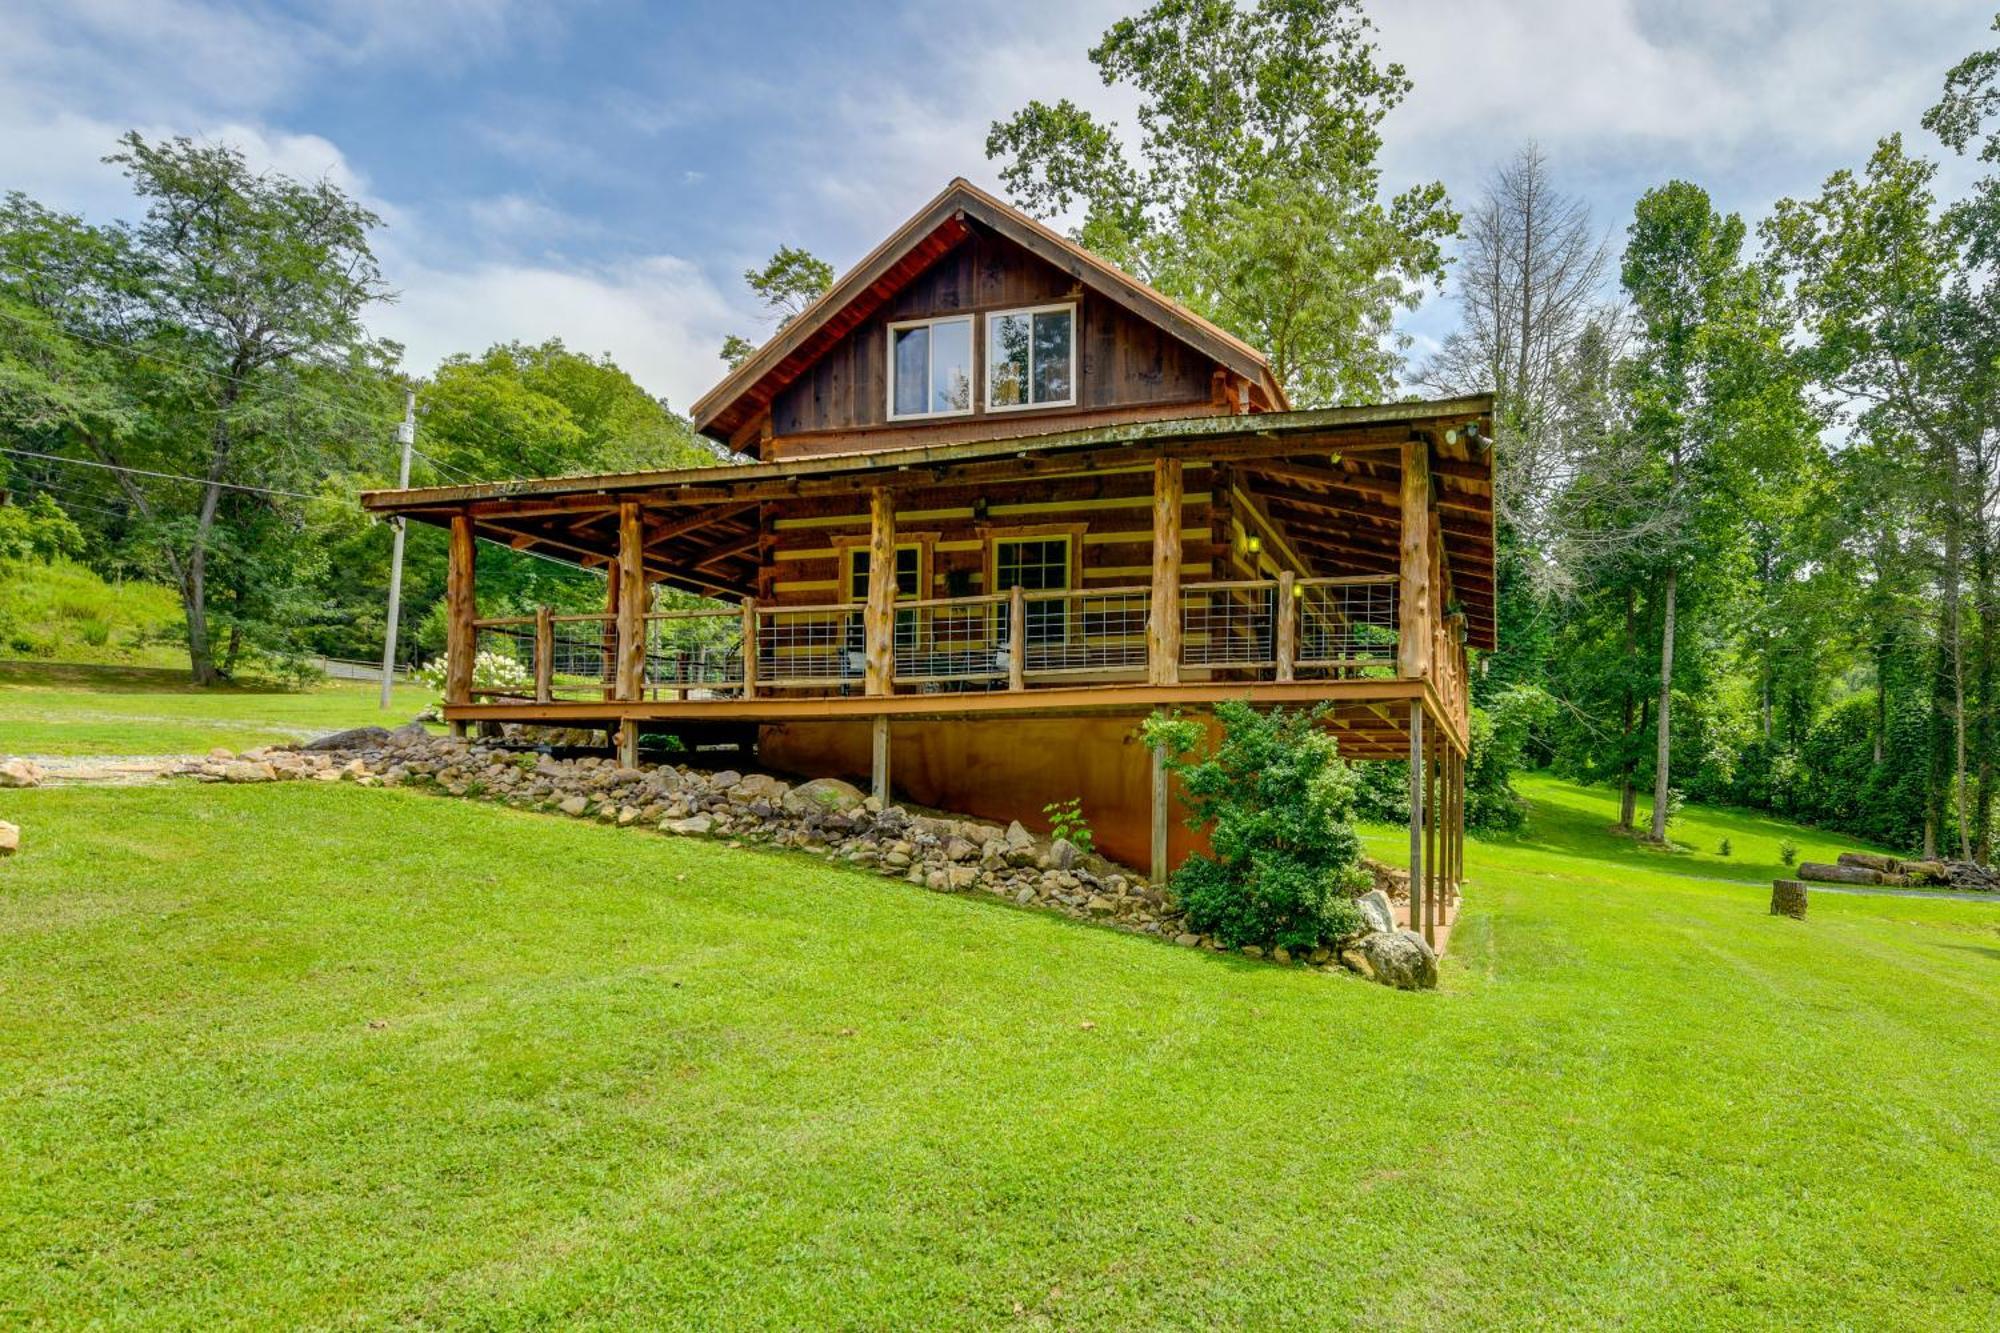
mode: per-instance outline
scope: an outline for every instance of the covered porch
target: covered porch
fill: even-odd
[[[1130,740],[1139,720],[1159,707],[1198,711],[1228,697],[1272,705],[1330,704],[1328,723],[1349,759],[1412,759],[1412,920],[1434,933],[1456,899],[1468,702],[1466,647],[1491,645],[1493,581],[1486,398],[1440,403],[1138,423],[1053,435],[674,472],[527,481],[367,495],[366,505],[450,530],[449,633],[445,714],[455,728],[503,721],[606,728],[629,760],[644,734],[754,728],[765,763],[843,762],[875,790],[981,814],[1026,813],[1073,790],[1053,788],[1045,758],[1015,752],[1090,733],[1107,753],[1103,804],[1143,814],[1120,849],[1161,879],[1186,846],[1162,764]],[[603,611],[479,613],[479,541],[554,555],[605,572]],[[495,653],[518,666],[519,681],[499,689],[474,684],[477,655]],[[659,586],[704,594],[706,603],[659,606]]]

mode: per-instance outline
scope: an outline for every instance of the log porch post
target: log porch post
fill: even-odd
[[[1151,810],[1149,879],[1155,887],[1163,886],[1169,877],[1168,856],[1168,839],[1170,812],[1170,789],[1164,746],[1156,744],[1150,748],[1151,780]]]
[[[864,685],[867,696],[887,695],[893,692],[896,582],[896,528],[892,491],[879,485],[870,490],[869,594],[864,609],[865,659]]]
[[[1426,746],[1423,706],[1421,700],[1413,700],[1410,706],[1410,762],[1409,923],[1412,928],[1420,929],[1424,909],[1425,843],[1424,835]]]
[[[740,657],[742,668],[743,696],[746,700],[756,698],[758,669],[757,599],[752,596],[746,596],[742,599],[740,636],[741,640]]]
[[[552,701],[554,638],[552,612],[550,607],[545,604],[537,607],[535,629],[534,682],[535,698],[538,703],[547,703]]]
[[[645,616],[647,604],[647,591],[644,570],[644,530],[640,507],[636,501],[620,503],[617,596],[615,606],[618,652],[615,682],[617,698],[623,702],[641,699],[647,653]]]
[[[1276,680],[1282,683],[1294,681],[1295,676],[1297,618],[1295,573],[1288,569],[1279,572],[1276,592],[1275,627]]]
[[[1153,497],[1153,559],[1150,612],[1148,620],[1148,681],[1155,685],[1178,684],[1181,646],[1181,589],[1183,466],[1179,459],[1156,458],[1154,462]]]
[[[472,516],[462,511],[451,518],[448,555],[447,600],[447,658],[445,701],[447,705],[462,705],[471,702],[476,650],[476,549]],[[453,723],[455,732],[463,724]]]
[[[1010,646],[1008,667],[1010,691],[1021,691],[1025,689],[1026,618],[1024,589],[1017,583],[1009,590],[1008,613],[1008,639]]]
[[[1398,675],[1406,679],[1421,678],[1429,673],[1433,630],[1430,498],[1431,494],[1427,441],[1413,440],[1402,446],[1400,504],[1400,569]]]

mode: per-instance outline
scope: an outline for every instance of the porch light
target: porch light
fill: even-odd
[[[1247,554],[1254,555],[1261,553],[1261,538],[1253,533],[1245,536],[1244,549]]]
[[[1304,587],[1294,582],[1292,589],[1292,595],[1295,600],[1299,600],[1303,598],[1304,592]]]

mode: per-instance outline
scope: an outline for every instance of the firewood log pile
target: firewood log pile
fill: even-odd
[[[1817,883],[1893,887],[1940,887],[1962,890],[2000,892],[2000,869],[1965,861],[1926,859],[1906,859],[1864,852],[1842,852],[1835,863],[1803,862],[1796,869],[1797,880]]]

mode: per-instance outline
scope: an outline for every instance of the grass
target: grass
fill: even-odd
[[[344,1323],[729,1327],[1700,1326],[1993,1327],[2000,1324],[2000,1273],[1986,1251],[2000,1218],[1992,1108],[2000,1103],[2000,911],[1982,904],[1821,896],[1803,924],[1766,915],[1763,843],[1816,835],[1725,812],[1688,812],[1683,836],[1710,849],[1726,829],[1735,857],[1649,853],[1607,836],[1608,796],[1539,780],[1529,832],[1468,849],[1472,886],[1439,993],[1418,995],[1191,951],[822,865],[397,791],[322,784],[0,792],[27,845],[0,869],[0,1322],[201,1326]]]
[[[379,711],[379,687],[376,683],[332,682],[305,690],[254,684],[201,688],[188,683],[184,669],[0,662],[0,753],[47,755],[112,755],[202,753],[218,745],[238,750],[365,724],[398,725],[420,712],[433,698],[422,686],[397,685],[390,712]]]
[[[0,657],[112,664],[167,666],[185,662],[185,647],[173,642],[184,624],[178,595],[172,588],[140,581],[108,582],[85,566],[64,560],[0,561]]]

